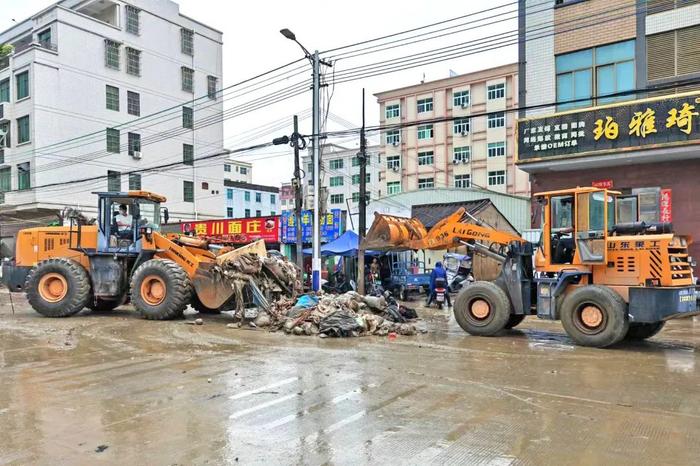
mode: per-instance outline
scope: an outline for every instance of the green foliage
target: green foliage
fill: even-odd
[[[11,54],[14,49],[13,45],[7,44],[0,44],[0,58],[6,57],[7,56]]]

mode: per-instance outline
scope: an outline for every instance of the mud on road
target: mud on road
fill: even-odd
[[[462,332],[447,311],[419,310],[430,332],[426,334],[389,340],[385,337],[326,339],[227,327],[227,316],[204,316],[203,326],[142,320],[127,308],[104,314],[87,313],[65,319],[46,319],[33,312],[20,295],[13,295],[14,315],[7,292],[0,292],[0,464],[491,464],[693,464],[700,455],[700,368],[696,368],[700,321],[692,319],[672,322],[651,341],[601,350],[573,346],[558,324],[529,318],[515,330],[496,338],[471,337]]]

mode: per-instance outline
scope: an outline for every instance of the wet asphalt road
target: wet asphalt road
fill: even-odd
[[[0,464],[141,464],[145,465],[200,464],[555,464],[696,464],[700,455],[700,368],[696,368],[700,320],[672,321],[660,335],[647,342],[604,350],[574,347],[558,324],[529,318],[517,329],[495,339],[466,336],[447,312],[419,310],[430,332],[416,337],[335,339],[289,336],[256,330],[226,328],[227,316],[204,317],[204,326],[144,321],[126,309],[104,314],[84,314],[66,319],[44,319],[30,310],[20,295],[14,295],[14,316],[6,292],[0,290]]]

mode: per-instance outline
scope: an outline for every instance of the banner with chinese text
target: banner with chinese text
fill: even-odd
[[[240,244],[246,244],[257,240],[262,239],[267,243],[279,243],[279,216],[272,216],[270,217],[262,217],[235,219],[212,220],[195,222],[187,222],[181,223],[181,232],[186,233],[194,232],[195,236],[204,236],[224,242]]]
[[[521,164],[556,157],[576,156],[615,151],[700,143],[700,94],[695,93],[690,95],[676,95],[646,100],[634,101],[617,105],[569,112],[542,117],[519,120],[517,130],[517,159]]]
[[[325,243],[333,241],[339,237],[341,233],[341,225],[342,211],[339,209],[334,209],[321,216],[321,242]],[[284,211],[282,215],[281,225],[282,239],[282,243],[296,243],[296,233],[295,216],[293,211]],[[302,241],[309,244],[312,240],[312,227],[313,215],[312,211],[304,210],[301,215],[302,235]]]

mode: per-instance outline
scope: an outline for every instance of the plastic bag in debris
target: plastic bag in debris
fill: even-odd
[[[307,308],[316,306],[318,303],[318,297],[311,295],[301,295],[294,306],[295,307]]]
[[[341,337],[346,337],[355,336],[365,330],[362,319],[358,318],[349,312],[341,311],[335,311],[321,320],[319,324],[319,333],[330,336]]]

